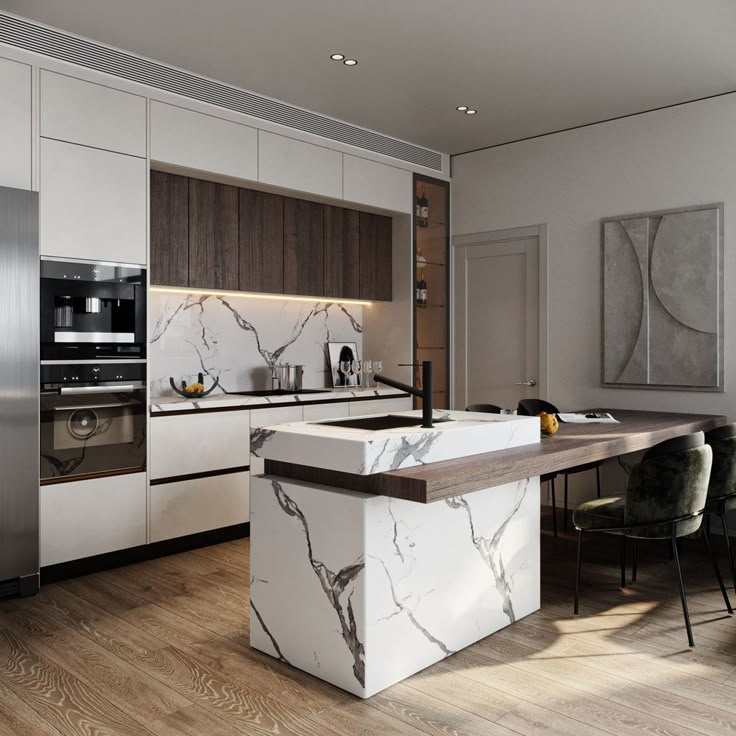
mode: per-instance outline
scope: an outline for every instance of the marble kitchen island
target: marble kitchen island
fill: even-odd
[[[306,421],[269,427],[260,452],[266,460],[266,474],[251,480],[251,603],[250,640],[253,647],[361,697],[367,697],[537,610],[540,604],[539,555],[539,477],[532,477],[424,504],[365,491],[368,482],[379,474],[540,442],[538,418],[450,412],[451,420],[429,429],[415,426],[380,429],[365,429],[365,417],[354,427]],[[420,418],[421,412],[404,412],[392,416]],[[300,478],[292,477],[289,468],[299,469]]]

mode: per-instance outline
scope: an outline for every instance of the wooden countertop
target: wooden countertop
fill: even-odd
[[[595,409],[609,412],[621,423],[613,424],[560,424],[560,430],[554,436],[543,438],[539,444],[497,451],[369,476],[361,476],[294,465],[277,461],[265,461],[267,473],[423,503],[432,502],[533,476],[538,476],[576,466],[646,449],[671,438],[698,431],[705,431],[727,423],[726,416],[608,409]]]

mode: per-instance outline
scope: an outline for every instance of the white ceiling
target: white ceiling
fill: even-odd
[[[3,9],[289,102],[450,153],[455,153],[673,104],[736,89],[736,0],[454,0],[248,0],[0,0]],[[336,50],[358,58],[359,65],[350,69],[328,58]],[[459,103],[477,107],[479,113],[473,117],[454,111]]]

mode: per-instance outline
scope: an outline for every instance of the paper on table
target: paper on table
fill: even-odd
[[[610,413],[598,412],[591,412],[587,413],[557,413],[560,420],[566,423],[619,423]]]

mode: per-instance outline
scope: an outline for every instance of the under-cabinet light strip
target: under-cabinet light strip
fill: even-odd
[[[371,301],[354,299],[300,296],[251,292],[240,292],[198,289],[194,288],[182,288],[155,286],[151,286],[149,291],[159,293],[169,293],[196,296],[209,296],[235,298],[247,298],[286,301],[292,301],[349,304],[367,306],[372,305]]]

